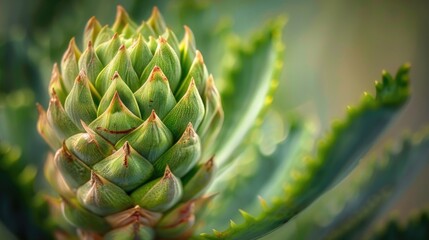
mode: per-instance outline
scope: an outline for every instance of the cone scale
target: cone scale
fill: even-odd
[[[219,96],[212,77],[205,66],[202,54],[197,50],[192,32],[187,26],[183,38],[179,41],[174,32],[168,29],[158,9],[154,8],[151,16],[139,25],[133,21],[122,7],[118,6],[116,19],[112,26],[102,26],[94,16],[89,20],[84,31],[82,48],[72,39],[59,65],[54,63],[49,90],[51,98],[47,110],[38,104],[39,116],[38,131],[56,154],[48,160],[45,173],[49,182],[62,200],[61,207],[63,216],[81,237],[91,239],[182,239],[190,236],[198,220],[196,203],[206,198],[202,195],[213,174],[213,159],[206,154],[214,152],[210,147],[223,123],[223,112]]]

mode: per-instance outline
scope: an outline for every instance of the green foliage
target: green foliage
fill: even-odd
[[[46,218],[47,211],[47,207],[41,195],[37,194],[34,190],[34,182],[36,175],[36,167],[27,165],[21,161],[21,151],[18,147],[13,147],[3,142],[0,142],[0,189],[2,196],[0,199],[0,222],[13,234],[20,239],[50,239],[51,237],[46,230],[42,219]]]
[[[231,68],[227,70],[223,80],[225,85],[221,94],[222,102],[227,103],[224,108],[225,118],[222,130],[217,143],[219,147],[216,153],[216,158],[218,163],[222,169],[228,166],[228,160],[235,152],[240,151],[240,144],[248,132],[254,125],[261,111],[272,103],[273,92],[278,85],[279,78],[282,68],[282,55],[284,48],[281,41],[281,32],[284,24],[283,20],[279,19],[266,25],[262,31],[252,38],[248,46],[239,41],[230,49],[230,54],[235,55]]]
[[[365,159],[366,153],[375,147],[378,139],[410,97],[409,65],[402,66],[394,77],[384,71],[381,80],[375,83],[376,96],[365,93],[356,107],[348,107],[347,114],[343,120],[333,123],[331,131],[319,140],[316,139],[317,128],[306,116],[287,109],[270,109],[283,69],[283,50],[282,30],[285,20],[279,19],[265,24],[259,32],[251,37],[238,38],[231,33],[232,23],[226,18],[218,17],[223,5],[215,6],[209,1],[182,1],[168,4],[163,2],[158,5],[169,13],[164,16],[177,25],[189,24],[208,67],[213,72],[220,90],[225,116],[224,126],[210,151],[203,152],[204,158],[215,157],[205,164],[201,163],[182,179],[195,189],[184,188],[184,195],[199,195],[213,174],[215,179],[208,193],[216,194],[211,203],[198,217],[203,216],[192,238],[199,239],[253,239],[261,237],[284,225],[289,239],[358,239],[371,233],[378,217],[389,209],[391,203],[408,185],[421,168],[427,165],[429,144],[427,133],[404,138],[399,150],[392,150],[382,158]],[[33,20],[29,26],[28,37],[23,38],[20,31],[11,32],[6,40],[0,39],[0,93],[23,88],[33,90],[21,90],[7,96],[0,94],[0,140],[11,143],[19,148],[0,142],[0,237],[14,235],[20,239],[48,239],[54,236],[74,237],[75,233],[54,214],[60,226],[55,230],[46,231],[44,227],[47,208],[36,191],[45,188],[36,182],[35,164],[41,162],[45,149],[34,135],[34,99],[46,99],[45,90],[47,65],[52,66],[52,59],[58,59],[67,44],[66,39],[77,33],[84,23],[80,20],[96,14],[111,19],[113,6],[102,7],[95,1],[84,8],[79,6],[84,1],[77,1],[70,5],[61,1],[51,7],[36,7],[29,12]],[[370,236],[371,239],[428,239],[429,215],[422,214],[403,226],[394,221],[387,224],[382,231]],[[76,198],[63,203],[69,221],[84,229],[100,228],[99,232],[106,232],[107,222],[78,205]],[[153,237],[154,231],[139,224],[116,229],[107,236],[117,240],[128,236]],[[138,1],[123,1],[133,16],[141,19],[151,8]],[[119,60],[95,84],[108,86],[109,78],[123,61]],[[138,115],[139,107],[147,109],[142,119],[149,118],[149,107],[137,99],[131,111]],[[159,178],[168,164],[174,170],[174,163],[163,162],[154,170]],[[163,63],[176,78],[182,77],[173,63]],[[139,92],[141,99],[149,99],[152,92],[161,92],[148,88]],[[138,196],[150,205],[149,189],[143,189]],[[100,97],[96,102],[105,105],[98,115],[109,107],[109,102]],[[111,169],[102,163],[93,168],[104,171]],[[165,236],[183,227],[179,225],[164,232]],[[75,115],[72,121],[80,126],[81,115]],[[156,106],[170,110],[177,103]],[[175,94],[184,95],[186,88],[176,89]],[[56,91],[63,104],[65,99],[64,93]],[[167,213],[177,219],[175,211],[183,210],[179,208]],[[148,76],[150,72],[139,69],[138,74]],[[39,6],[52,5],[51,1],[44,0]],[[169,125],[176,125],[176,116],[171,118]],[[123,100],[130,94],[119,92]],[[74,143],[73,139],[65,142],[66,147]],[[162,80],[159,85],[150,87],[161,90]],[[293,224],[300,225],[298,230],[293,231]],[[7,228],[10,235],[4,235],[3,228]],[[59,203],[50,199],[53,208]],[[173,224],[164,219],[164,226]],[[114,94],[114,88],[109,94],[109,100]],[[167,52],[181,51],[178,47]],[[67,232],[59,235],[58,228]],[[178,152],[172,151],[168,154],[174,156]],[[69,102],[65,108],[73,109]],[[186,128],[187,119],[180,130]],[[82,95],[75,94],[78,101]],[[323,224],[317,221],[324,218]],[[85,64],[83,60],[77,64]]]
[[[392,220],[380,231],[375,234],[371,239],[388,240],[412,239],[415,240],[424,240],[429,238],[429,217],[427,212],[424,212],[410,220],[403,226],[396,220]]]
[[[345,120],[334,124],[332,128],[332,132],[320,141],[315,156],[302,159],[293,159],[292,167],[289,173],[284,192],[256,218],[243,211],[241,212],[245,221],[241,224],[233,224],[226,230],[221,232],[215,231],[214,235],[202,234],[209,239],[246,239],[259,237],[282,225],[304,209],[328,189],[337,183],[352,169],[373,144],[407,99],[408,94],[408,66],[404,65],[398,72],[395,79],[382,85],[376,84],[377,94],[375,98],[366,93],[357,107],[349,109]],[[388,96],[388,101],[383,97]]]

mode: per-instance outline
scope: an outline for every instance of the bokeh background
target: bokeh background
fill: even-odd
[[[356,104],[365,90],[373,94],[373,81],[379,79],[382,68],[394,73],[401,64],[408,62],[412,64],[412,98],[371,154],[376,155],[382,151],[384,146],[393,144],[407,131],[418,131],[429,122],[429,108],[428,104],[429,86],[429,1],[409,0],[352,1],[330,0],[313,1],[259,0],[145,1],[132,0],[116,1],[111,0],[71,1],[39,0],[1,0],[0,5],[0,140],[20,147],[23,159],[37,166],[43,162],[47,147],[36,132],[37,113],[34,102],[47,103],[47,87],[53,62],[59,62],[70,38],[75,37],[80,40],[86,21],[92,16],[96,16],[101,23],[113,24],[117,4],[123,5],[134,19],[141,20],[148,17],[153,6],[157,5],[180,39],[184,23],[193,30],[197,40],[197,45],[205,57],[208,68],[216,76],[219,71],[220,51],[216,51],[217,46],[210,37],[230,28],[237,36],[245,39],[270,19],[283,15],[288,19],[283,38],[286,48],[283,76],[273,106],[280,111],[297,111],[314,121],[320,128],[320,135],[325,132],[333,120],[344,116],[346,106]],[[429,167],[425,168],[402,197],[396,200],[391,210],[380,221],[394,212],[399,212],[404,219],[418,209],[429,206],[429,178],[427,174]],[[276,232],[266,239],[278,238],[299,228],[299,218],[295,223]]]

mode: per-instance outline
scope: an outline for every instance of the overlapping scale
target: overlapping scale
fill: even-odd
[[[39,105],[38,131],[57,154],[47,162],[46,173],[48,179],[63,200],[63,214],[68,221],[87,235],[116,239],[120,236],[128,236],[141,239],[184,237],[193,230],[196,219],[195,211],[188,211],[186,218],[176,212],[183,208],[194,208],[195,202],[209,183],[214,171],[210,140],[215,138],[222,124],[223,114],[220,98],[213,80],[204,63],[202,55],[197,49],[191,30],[186,26],[184,38],[180,42],[172,30],[167,27],[159,11],[155,7],[150,18],[139,25],[134,22],[122,7],[118,7],[117,16],[112,27],[101,25],[95,17],[91,18],[85,27],[82,52],[72,38],[59,66],[54,64],[49,86],[50,102],[46,111]],[[169,223],[183,221],[172,229]]]

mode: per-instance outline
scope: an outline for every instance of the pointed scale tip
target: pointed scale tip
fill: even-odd
[[[167,165],[163,176],[163,179],[168,179],[172,177],[173,175],[170,169],[169,165]]]
[[[118,51],[125,51],[126,49],[125,45],[123,44],[119,47]]]
[[[51,100],[51,102],[57,99],[58,98],[56,93],[55,88],[51,88],[51,93],[50,91],[51,95],[50,102]]]
[[[81,125],[85,131],[88,135],[90,139],[89,143],[92,142],[96,143],[98,146],[98,140],[96,138],[96,133],[90,128],[88,126],[83,120],[80,120]]]
[[[196,59],[202,64],[204,64],[204,60],[202,55],[200,51],[198,50],[196,50]]]
[[[166,44],[167,42],[167,41],[164,37],[160,36],[159,36],[158,40],[159,44]]]
[[[81,69],[76,79],[77,82],[81,82],[85,80],[87,78],[86,71],[83,69]]]
[[[67,49],[63,56],[62,61],[63,63],[66,59],[70,58],[76,54],[76,51],[77,47],[75,41],[75,37],[72,37],[70,41],[69,42],[68,48]]]
[[[119,4],[118,4],[116,8],[117,12],[116,10],[117,15],[118,17],[118,15],[126,13],[126,12],[123,6]]]
[[[156,77],[161,77],[162,80],[168,82],[168,80],[161,68],[159,66],[155,65],[149,77],[149,81],[154,81],[159,78]]]
[[[185,130],[186,133],[188,138],[192,138],[195,137],[196,133],[191,122],[189,122]]]
[[[64,153],[67,159],[68,160],[72,161],[73,160],[73,156],[69,149],[68,148],[65,142],[65,139],[62,143],[62,150]]]
[[[192,34],[192,32],[190,28],[186,25],[183,26],[185,31],[185,36],[189,35],[188,36],[189,38],[190,34]]]
[[[195,41],[194,36],[190,28],[186,25],[184,25],[184,29],[185,31],[181,44],[191,45],[189,46],[193,49],[195,49]]]
[[[69,47],[72,47],[76,45],[75,38],[76,37],[72,37],[70,41],[69,42]]]
[[[189,85],[189,89],[195,87],[195,80],[193,76],[191,79],[191,81]]]
[[[81,119],[80,121],[81,125],[85,131],[89,133],[88,131],[90,131],[88,130],[92,131],[92,129],[90,129],[86,123]]]
[[[121,77],[120,76],[118,72],[119,71],[115,71],[111,79],[112,81],[117,79]]]
[[[121,5],[117,5],[116,12],[116,16],[115,21],[113,25],[113,27],[114,29],[121,26],[123,24],[127,24],[129,20],[129,18],[128,14],[125,9]]]
[[[121,101],[118,91],[116,90],[112,99],[116,101]]]
[[[209,74],[208,79],[207,77],[207,82],[212,85],[214,85],[214,78],[212,74]]]
[[[124,152],[127,154],[125,155],[130,155],[131,151],[129,142],[127,141],[126,141],[123,146]]]
[[[156,16],[159,15],[159,10],[157,6],[154,6],[152,10],[152,16]]]
[[[98,21],[95,16],[93,16],[88,20],[85,30],[88,30],[92,28],[97,25]]]
[[[152,71],[154,72],[152,73],[160,72],[161,70],[159,66],[155,65]]]
[[[45,111],[43,107],[40,103],[37,102],[36,105],[37,110],[39,114],[39,116],[45,113]]]
[[[53,89],[52,87],[51,92],[50,104],[53,104],[60,108],[63,108],[59,98],[54,88]]]
[[[118,34],[119,33],[115,32],[111,39],[112,40],[114,40],[118,38]]]
[[[57,63],[54,63],[53,66],[51,73],[50,84],[49,82],[50,86],[51,86],[57,82],[59,82],[61,77],[61,76],[58,65]],[[62,83],[57,83],[60,84]]]
[[[153,108],[151,112],[151,113],[148,119],[149,122],[153,122],[157,120],[158,117],[155,110]]]
[[[205,168],[208,172],[212,170],[214,166],[214,156],[212,156],[204,165]]]
[[[112,99],[108,108],[108,109],[111,108],[115,108],[115,105],[121,109],[123,109],[125,106],[121,99],[119,94],[117,90],[116,90]]]
[[[184,96],[189,95],[193,92],[194,89],[194,87],[197,92],[198,90],[196,88],[195,80],[194,77],[192,77],[187,90],[185,94],[186,95]]]
[[[102,179],[95,173],[96,172],[92,170],[91,173],[91,177],[90,182],[91,180],[91,185],[103,185]]]
[[[125,154],[123,162],[123,166],[127,168],[128,167],[129,157],[131,153],[130,146],[128,142],[129,141],[126,141],[122,148],[123,148],[123,150]]]
[[[56,62],[53,64],[52,75],[57,74],[59,74],[59,70],[58,63]]]

